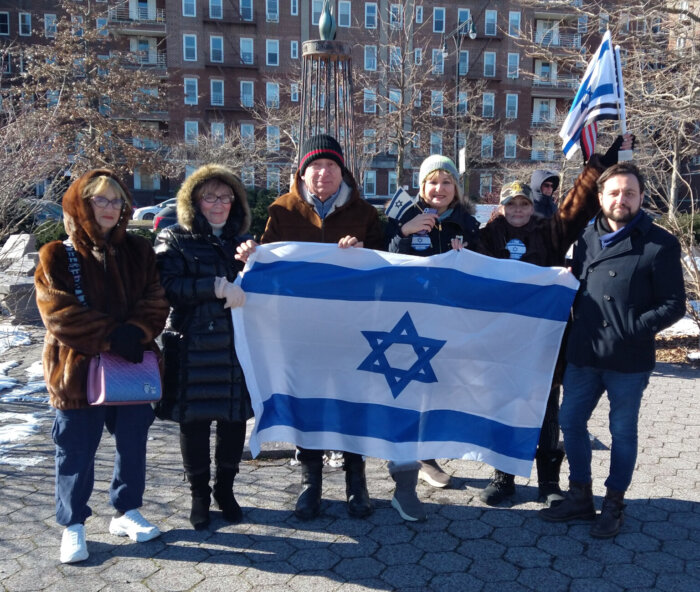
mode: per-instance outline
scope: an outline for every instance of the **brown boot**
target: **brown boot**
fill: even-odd
[[[546,521],[553,522],[564,522],[579,519],[590,520],[594,519],[596,515],[592,492],[592,483],[579,483],[570,481],[569,490],[563,500],[559,502],[555,502],[552,506],[539,511],[540,518]]]
[[[601,513],[597,516],[594,523],[591,527],[590,532],[591,536],[598,538],[610,538],[615,536],[619,533],[624,517],[623,512],[625,505],[623,502],[625,492],[608,489],[603,502]]]

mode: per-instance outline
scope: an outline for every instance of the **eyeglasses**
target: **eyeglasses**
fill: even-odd
[[[541,187],[546,187],[553,188],[554,186],[554,184],[550,182],[546,182],[541,184]]]
[[[208,203],[213,204],[219,201],[224,205],[231,204],[234,200],[233,194],[229,193],[227,194],[218,195],[214,194],[206,194],[202,196],[201,200]]]
[[[90,198],[96,207],[103,209],[110,207],[113,209],[117,210],[122,208],[124,204],[124,200],[121,198],[111,200],[103,196],[97,195]]]

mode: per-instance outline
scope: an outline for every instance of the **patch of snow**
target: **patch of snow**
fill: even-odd
[[[33,363],[24,370],[28,376],[28,380],[37,379],[43,379],[44,376],[43,371],[43,365],[41,360],[40,360]]]
[[[17,385],[17,380],[6,376],[7,372],[11,369],[19,365],[19,362],[13,361],[7,362],[0,362],[0,391],[10,388],[12,388]]]
[[[40,413],[22,413],[0,412],[0,464],[17,466],[22,470],[27,467],[34,466],[44,461],[46,457],[35,456],[29,457],[12,453],[20,450],[24,447],[22,442],[39,431],[41,424],[45,419]]]
[[[7,324],[0,324],[0,354],[3,353],[13,347],[24,345],[31,345],[31,340],[29,334],[18,327]]]
[[[700,335],[700,327],[693,321],[689,315],[686,316],[670,327],[657,334],[663,337],[684,336],[696,336]]]

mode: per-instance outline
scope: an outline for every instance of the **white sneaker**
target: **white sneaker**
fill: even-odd
[[[60,559],[61,563],[74,563],[83,561],[87,559],[89,555],[87,548],[84,525],[79,523],[65,528],[63,532],[60,553]]]
[[[109,529],[110,534],[121,536],[127,536],[134,541],[139,542],[145,542],[153,539],[157,537],[161,534],[158,528],[149,522],[142,516],[138,510],[134,509],[126,512],[122,517],[112,517]]]

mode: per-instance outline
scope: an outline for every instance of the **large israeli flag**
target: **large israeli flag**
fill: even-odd
[[[344,450],[397,461],[447,457],[481,460],[510,473],[529,476],[559,347],[578,282],[563,269],[539,267],[517,261],[493,259],[463,250],[427,258],[385,253],[360,248],[340,249],[335,245],[308,243],[276,243],[257,247],[238,281],[247,294],[246,305],[233,311],[236,348],[252,398],[256,423],[249,445],[256,456],[263,441],[286,441],[311,449]]]
[[[567,117],[559,133],[563,141],[563,151],[567,159],[571,159],[580,147],[581,135],[585,127],[594,122],[605,119],[619,119],[619,96],[618,81],[615,65],[615,59],[609,29],[604,35],[599,47],[588,65]]]

